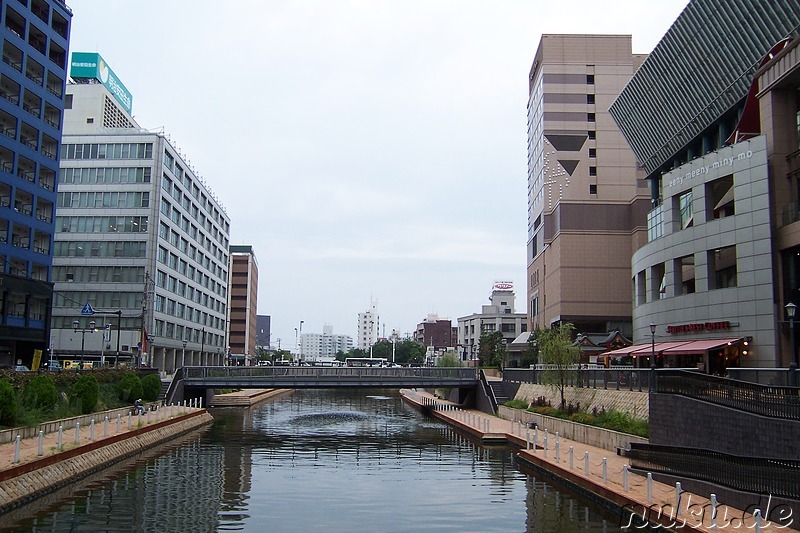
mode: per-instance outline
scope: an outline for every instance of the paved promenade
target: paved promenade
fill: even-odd
[[[431,393],[403,390],[405,400],[417,405],[432,408],[432,415],[461,430],[486,442],[505,440],[519,446],[519,459],[582,490],[588,491],[653,522],[667,527],[691,531],[756,531],[754,515],[719,503],[717,508],[716,529],[713,522],[709,495],[700,495],[682,491],[678,511],[676,515],[676,487],[652,480],[648,495],[648,479],[629,471],[625,482],[626,459],[608,451],[528,428],[523,424],[492,416],[478,410],[457,408],[456,404],[435,398]],[[769,522],[764,516],[761,520],[761,531],[798,531],[798,517],[791,526],[796,529]],[[771,510],[775,519],[779,510]]]
[[[18,446],[16,441],[0,444],[0,479],[6,479],[13,474],[13,470],[33,462],[48,458],[57,461],[57,456],[91,443],[97,447],[107,443],[118,442],[126,434],[148,426],[153,426],[162,422],[179,418],[203,409],[194,407],[172,406],[163,407],[141,416],[122,416],[105,421],[104,413],[97,413],[98,417],[93,428],[89,425],[64,429],[61,436],[61,446],[59,450],[59,436],[57,431],[41,435],[41,444],[39,437],[21,438]]]

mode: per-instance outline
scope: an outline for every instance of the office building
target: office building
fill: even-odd
[[[515,296],[513,283],[506,281],[496,281],[493,286],[488,305],[483,305],[480,313],[476,313],[456,319],[458,326],[457,343],[458,351],[463,360],[478,361],[480,338],[482,334],[487,333],[500,332],[507,345],[511,344],[520,333],[527,331],[527,314],[515,312]]]
[[[332,326],[327,324],[323,326],[323,333],[303,333],[300,338],[301,348],[301,352],[305,361],[310,362],[329,362],[336,358],[337,353],[341,352],[347,354],[353,347],[353,338],[347,335],[334,334]]]
[[[228,308],[228,364],[250,366],[256,353],[257,329],[258,266],[253,247],[248,245],[231,245],[229,249],[230,267],[230,284]]]
[[[271,335],[271,315],[257,315],[256,320],[256,348],[262,348],[266,350],[272,350],[271,343],[272,342]]]
[[[46,357],[50,342],[50,322],[53,293],[52,276],[52,259],[57,175],[61,153],[62,120],[72,11],[59,0],[31,0],[27,2],[5,2],[1,4],[2,61],[0,68],[0,134],[0,264],[3,289],[0,293],[0,365],[22,364],[32,365],[37,355],[37,362]]]
[[[637,240],[643,239],[648,198],[646,183],[637,179],[638,172],[635,157],[606,110],[642,62],[645,56],[632,53],[630,35],[542,35],[529,76],[528,125],[528,210],[527,291],[531,329],[569,321],[581,332],[631,331],[631,311],[630,256]]]
[[[790,346],[791,332],[784,306],[789,303],[800,304],[800,217],[797,210],[800,167],[798,131],[798,47],[795,38],[800,19],[800,3],[795,0],[730,1],[692,0],[609,109],[644,169],[650,189],[647,240],[637,247],[632,260],[634,346],[629,349],[645,365],[696,366],[713,373],[724,373],[729,366],[787,366],[796,350]]]
[[[55,291],[52,322],[54,351],[61,359],[82,357],[94,363],[119,363],[154,366],[169,372],[182,365],[221,365],[224,359],[228,290],[230,219],[217,198],[180,151],[164,134],[141,129],[131,116],[133,97],[98,53],[74,53],[67,93],[57,207],[53,268]]]

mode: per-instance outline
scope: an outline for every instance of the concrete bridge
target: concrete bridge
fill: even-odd
[[[166,394],[167,401],[178,401],[193,397],[207,397],[207,391],[215,389],[241,389],[284,388],[288,389],[311,388],[446,388],[473,389],[479,382],[478,368],[409,367],[397,368],[351,367],[299,367],[271,366],[237,367],[184,367],[178,370]]]

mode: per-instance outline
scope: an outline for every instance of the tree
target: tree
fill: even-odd
[[[79,411],[83,414],[91,413],[94,409],[97,403],[99,395],[99,384],[96,378],[92,375],[82,375],[73,385],[71,389],[71,394]],[[139,384],[141,389],[141,382]]]
[[[395,363],[406,365],[411,364],[420,364],[424,363],[426,350],[424,346],[417,342],[410,339],[404,339],[395,343]]]
[[[16,394],[14,388],[7,379],[0,379],[0,425],[9,426],[13,425],[17,417],[17,403]]]
[[[149,374],[141,379],[142,395],[143,398],[148,401],[153,401],[157,400],[162,386],[161,380],[158,374]]]
[[[556,387],[560,394],[560,407],[563,411],[566,407],[565,394],[569,373],[573,371],[572,367],[579,362],[579,349],[573,345],[572,334],[575,327],[570,323],[563,323],[541,331],[537,339],[541,362],[554,368],[544,371],[544,381]]]
[[[42,374],[37,376],[28,383],[23,390],[22,398],[25,406],[32,409],[39,409],[50,410],[56,405],[58,398],[58,393],[52,376]]]
[[[446,353],[438,358],[436,364],[437,367],[462,367],[462,362],[458,355],[454,353]]]
[[[479,357],[481,366],[502,368],[504,362],[507,354],[506,350],[506,346],[503,341],[503,336],[501,332],[497,331],[487,332],[482,333],[479,342]]]

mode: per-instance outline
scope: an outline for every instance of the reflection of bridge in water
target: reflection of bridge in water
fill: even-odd
[[[209,389],[249,389],[283,388],[290,389],[313,388],[456,388],[465,389],[474,388],[479,382],[478,370],[474,368],[441,368],[415,367],[411,368],[323,367],[311,367],[260,366],[256,367],[186,367],[178,369],[167,393],[167,401],[202,395]]]

